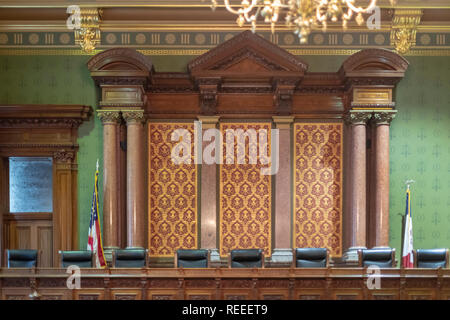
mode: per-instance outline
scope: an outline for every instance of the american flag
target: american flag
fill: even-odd
[[[99,268],[106,268],[106,261],[104,256],[102,243],[101,232],[101,228],[99,219],[98,214],[98,173],[99,175],[98,166],[98,159],[97,162],[95,176],[95,181],[93,197],[91,209],[89,231],[87,249],[94,252],[96,267]]]

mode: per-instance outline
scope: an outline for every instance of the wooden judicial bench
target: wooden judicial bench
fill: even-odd
[[[322,268],[312,269],[278,268],[231,269],[225,268],[192,269],[172,268],[116,269],[81,269],[81,278],[80,289],[68,289],[67,280],[71,275],[64,269],[0,269],[0,296],[2,300],[36,299],[45,300],[138,300],[273,300],[277,299],[286,300],[360,300],[364,299],[375,300],[450,300],[450,269],[380,269],[380,289],[369,289],[367,285],[368,279],[372,274],[365,268]]]

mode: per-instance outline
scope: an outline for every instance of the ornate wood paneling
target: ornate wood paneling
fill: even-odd
[[[271,239],[272,229],[271,225],[272,203],[271,185],[272,177],[268,175],[263,175],[260,170],[268,159],[259,157],[260,153],[270,157],[270,140],[271,124],[263,123],[220,123],[220,129],[223,135],[223,163],[220,167],[220,190],[219,194],[220,210],[220,255],[225,256],[233,249],[262,248],[266,256],[271,255]],[[261,135],[260,130],[265,130],[267,137],[267,154],[261,151],[264,146],[251,139],[251,135],[244,141],[245,147],[238,143],[238,139],[231,135],[234,140],[233,158],[227,156],[226,139],[226,130],[240,130],[247,133],[250,128],[256,134],[255,139],[260,139]],[[250,164],[249,159],[252,154],[251,149],[256,150],[258,155],[256,164]],[[238,153],[245,154],[244,164],[239,164]],[[228,160],[233,163],[227,165]]]
[[[325,247],[329,249],[331,254],[339,257],[342,253],[342,151],[343,127],[342,123],[294,123],[294,159],[293,163],[294,169],[294,228],[293,239],[294,247]]]
[[[83,269],[83,279],[81,289],[69,290],[66,285],[67,275],[64,269],[40,269],[34,270],[12,269],[1,269],[0,274],[0,299],[29,299],[28,295],[35,289],[42,299],[109,300],[170,300],[174,299],[205,300],[217,299],[230,300],[243,300],[250,299],[273,300],[277,299],[310,300],[330,299],[335,300],[353,300],[368,299],[372,300],[425,299],[440,299],[447,300],[450,295],[447,287],[435,286],[426,283],[443,283],[450,275],[450,269],[437,270],[429,269],[382,269],[380,274],[381,280],[381,287],[377,289],[368,289],[367,284],[368,275],[365,268],[337,268],[309,269],[275,268],[253,269],[192,269],[152,268],[139,270],[133,269],[109,269],[105,270]],[[385,282],[386,288],[383,284],[383,280],[389,280],[389,284]]]
[[[7,161],[8,157],[19,156],[53,157],[53,212],[49,214],[36,213],[36,215],[28,214],[10,214],[7,202],[5,202],[0,213],[3,218],[2,228],[6,234],[2,236],[3,243],[0,248],[28,248],[39,249],[43,251],[41,266],[57,265],[57,250],[76,250],[78,241],[77,225],[77,169],[76,158],[78,146],[77,141],[77,130],[81,123],[89,118],[92,111],[91,107],[78,105],[0,105],[0,155],[2,163],[1,169],[6,183],[1,185],[1,198],[6,200],[8,193],[8,170]]]
[[[193,249],[198,247],[198,237],[197,230],[198,226],[197,209],[198,202],[197,167],[194,163],[194,145],[191,143],[191,163],[176,164],[172,161],[171,153],[178,140],[172,142],[171,137],[174,130],[181,129],[188,130],[191,135],[191,141],[194,142],[194,127],[192,123],[175,123],[149,122],[149,130],[149,205],[149,251],[151,256],[172,256],[178,248]]]

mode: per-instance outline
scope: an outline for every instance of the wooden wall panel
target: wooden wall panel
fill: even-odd
[[[17,225],[15,227],[15,236],[14,243],[18,249],[32,249],[33,245],[32,246],[31,227],[30,225],[21,226]],[[34,242],[33,244],[35,245],[38,243]]]
[[[37,226],[37,233],[38,249],[42,252],[40,256],[41,264],[40,262],[41,267],[51,267],[52,263],[53,255],[52,256],[53,248],[53,239],[52,234],[53,236],[51,221],[48,226]]]
[[[219,250],[221,256],[226,256],[232,249],[239,249],[258,248],[263,249],[266,256],[271,256],[272,238],[272,176],[261,174],[260,169],[266,166],[261,164],[260,152],[261,144],[257,146],[253,143],[246,142],[245,151],[245,164],[238,164],[237,153],[237,139],[235,139],[235,146],[233,164],[227,164],[226,156],[226,130],[231,129],[236,130],[240,129],[246,132],[250,129],[256,130],[256,134],[261,129],[267,131],[268,154],[270,158],[270,144],[271,124],[262,122],[238,123],[220,123],[220,129],[223,135],[224,146],[223,157],[223,163],[220,167],[220,190],[219,194],[220,238]],[[258,149],[257,164],[249,164],[249,147]]]
[[[192,143],[194,141],[193,136],[194,125],[190,123],[174,123],[150,122],[148,126],[149,160],[149,195],[148,199],[149,221],[149,233],[148,244],[150,256],[159,257],[173,256],[177,249],[194,249],[198,247],[198,215],[197,211],[198,203],[198,174],[197,167],[194,163],[194,145],[191,143],[191,164],[175,164],[171,158],[171,150],[179,141],[171,142],[172,131],[179,129],[184,129],[190,131]]]
[[[329,249],[332,256],[342,256],[342,179],[343,123],[294,123],[294,157],[293,162],[294,172],[293,195],[294,193],[293,240],[294,247],[325,247]]]

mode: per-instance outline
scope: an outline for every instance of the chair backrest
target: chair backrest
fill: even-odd
[[[415,267],[420,268],[448,268],[449,258],[448,254],[448,249],[443,248],[441,249],[418,249],[414,251],[414,261]]]
[[[327,248],[297,248],[293,250],[293,267],[302,268],[323,268],[328,267],[329,261],[329,252]]]
[[[85,250],[86,251],[59,251],[59,252],[61,256],[61,266],[62,268],[66,268],[70,266],[71,265],[75,265],[81,268],[92,268],[93,266],[93,253],[94,252]]]
[[[395,249],[388,248],[386,249],[366,249],[358,250],[359,264],[360,267],[368,267],[373,265],[377,266],[381,268],[391,268],[395,266]]]
[[[141,248],[129,248],[125,249],[118,249],[113,251],[113,268],[140,268],[147,267],[147,254],[148,250]]]
[[[231,251],[229,258],[229,267],[234,268],[264,268],[264,255],[262,249],[236,249]]]
[[[175,266],[179,268],[205,268],[209,267],[209,250],[205,249],[180,249],[176,251],[175,260]]]
[[[19,249],[13,250],[7,249],[6,253],[7,267],[10,268],[30,268],[37,267],[38,263],[38,250],[26,249]]]

